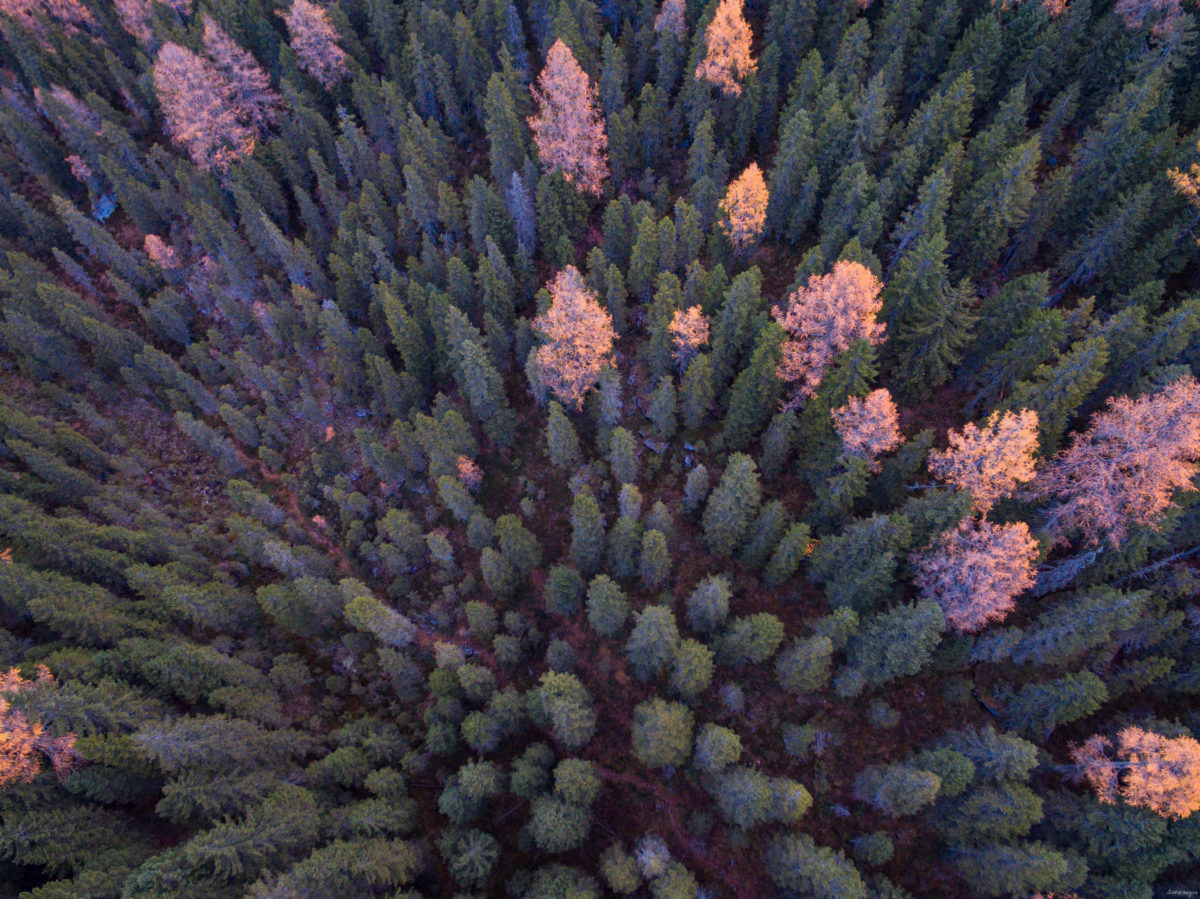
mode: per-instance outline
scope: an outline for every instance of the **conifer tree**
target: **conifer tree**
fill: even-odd
[[[1038,553],[1037,545],[1024,522],[1002,525],[982,521],[961,524],[958,529],[941,534],[929,548],[912,556],[917,573],[915,583],[926,598],[932,599],[940,605],[949,626],[961,631],[976,632],[991,622],[1003,620],[1015,606],[1015,598],[1035,582],[1034,566]]]
[[[579,463],[581,457],[578,435],[559,402],[551,401],[548,408],[549,414],[546,435],[548,456],[556,467],[569,470]]]
[[[200,168],[225,169],[236,159],[253,151],[257,133],[245,112],[238,104],[236,87],[220,69],[178,44],[167,42],[160,48],[154,64],[154,85],[165,120],[165,129],[174,141],[183,147]]]
[[[1090,544],[1106,539],[1117,547],[1131,525],[1153,525],[1169,506],[1175,489],[1191,489],[1200,456],[1200,382],[1185,376],[1155,393],[1134,399],[1122,397],[1111,400],[1106,410],[1094,416],[1088,430],[1074,437],[1070,447],[1053,460],[1034,485],[1036,493],[1054,502],[1048,513],[1051,530],[1060,537],[1078,530]]]
[[[552,301],[549,309],[534,319],[533,326],[549,341],[532,353],[530,359],[531,382],[538,388],[551,391],[560,399],[576,408],[581,408],[585,395],[596,383],[609,358],[615,336],[610,315],[600,307],[594,295],[586,288],[583,278],[574,266],[568,266],[547,284]]]
[[[301,68],[310,74],[326,89],[330,89],[348,74],[347,55],[338,43],[339,35],[332,23],[326,10],[307,0],[294,0],[286,14],[282,14],[289,33],[291,48],[296,52]]]
[[[842,441],[845,454],[849,457],[862,459],[876,472],[880,467],[876,460],[877,456],[895,449],[902,441],[899,431],[897,411],[889,393],[885,388],[870,392],[865,398],[850,397],[846,405],[832,411],[835,429]]]
[[[961,430],[948,432],[949,446],[944,450],[930,453],[928,465],[932,475],[972,494],[977,511],[986,514],[996,501],[1011,494],[1018,486],[1033,480],[1037,441],[1037,414],[1029,409],[1018,412],[992,413],[981,428],[969,422]]]
[[[731,555],[743,539],[758,510],[761,497],[761,489],[755,464],[751,458],[740,453],[731,456],[718,484],[708,499],[703,516],[704,540],[710,551],[720,555]]]
[[[754,245],[762,235],[767,216],[768,200],[767,187],[757,163],[751,163],[740,175],[731,182],[720,205],[722,229],[737,250],[744,252]]]
[[[572,529],[572,537],[570,553],[572,561],[585,574],[594,573],[599,567],[604,548],[604,525],[599,506],[590,493],[581,492],[575,495],[571,517]]]
[[[865,340],[874,345],[883,341],[884,327],[874,320],[882,305],[879,299],[880,283],[872,273],[858,262],[838,262],[828,275],[810,277],[806,286],[789,295],[786,307],[772,311],[791,339],[784,344],[778,377],[786,383],[800,382],[787,406],[794,408],[814,392],[837,355],[848,349],[855,340]]]
[[[607,134],[596,104],[596,88],[578,63],[570,48],[559,39],[548,50],[546,63],[532,91],[539,113],[528,120],[543,167],[547,170],[560,170],[568,180],[584,193],[599,195],[603,182],[607,176]]]
[[[755,71],[756,64],[751,54],[752,31],[744,16],[741,0],[720,0],[713,18],[704,35],[705,55],[696,68],[695,78],[713,83],[724,94],[739,96],[742,91],[742,81]]]

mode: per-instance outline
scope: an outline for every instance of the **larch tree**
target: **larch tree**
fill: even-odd
[[[884,340],[884,325],[875,319],[883,305],[879,296],[882,285],[872,272],[858,262],[841,260],[826,275],[810,277],[806,285],[792,293],[784,306],[773,311],[773,315],[790,335],[776,373],[783,382],[797,385],[791,397],[784,405],[787,409],[795,408],[815,391],[835,358],[859,339],[876,345]]]
[[[1184,12],[1181,0],[1117,0],[1112,11],[1122,18],[1129,29],[1140,29],[1149,22],[1151,26],[1151,32],[1158,37],[1163,37],[1177,31]]]
[[[41,39],[45,37],[42,27],[42,20],[49,20],[59,23],[69,35],[77,32],[82,26],[94,24],[95,20],[89,9],[79,0],[0,0],[0,12],[9,16],[36,35]]]
[[[756,63],[751,54],[752,31],[744,16],[742,0],[721,0],[705,34],[705,55],[695,70],[695,78],[715,84],[725,95],[740,95],[742,87],[740,82],[755,71]]]
[[[11,707],[5,696],[26,691],[32,688],[53,684],[53,678],[46,666],[40,666],[35,680],[25,680],[15,668],[0,675],[0,788],[15,783],[32,781],[40,771],[40,756],[48,759],[59,775],[63,776],[73,768],[77,760],[74,749],[75,735],[71,734],[55,737],[48,735],[39,721],[30,721],[24,713]]]
[[[1061,539],[1078,531],[1089,545],[1107,539],[1114,548],[1120,545],[1131,525],[1153,525],[1171,505],[1175,490],[1193,490],[1200,456],[1200,382],[1191,376],[1176,380],[1157,392],[1134,399],[1124,396],[1110,400],[1107,408],[1094,416],[1087,431],[1075,435],[1070,446],[1054,458],[1034,483],[1034,494],[1052,501],[1047,513],[1049,530]]]
[[[603,369],[610,359],[615,335],[610,314],[600,306],[595,295],[588,289],[582,276],[574,266],[567,266],[546,285],[551,297],[550,308],[533,320],[533,327],[549,341],[533,351],[530,376],[536,387],[550,391],[565,404],[577,409],[581,407],[586,394],[597,382]]]
[[[237,93],[229,78],[213,64],[178,44],[167,42],[160,49],[153,68],[154,85],[165,120],[165,132],[203,169],[225,169],[236,159],[253,152],[257,131],[249,123],[237,101]]]
[[[685,0],[664,0],[653,26],[655,32],[667,32],[682,38],[686,32],[685,11]]]
[[[964,522],[957,528],[943,533],[923,552],[914,554],[912,561],[917,573],[914,582],[925,598],[933,600],[940,606],[948,624],[955,629],[967,633],[977,632],[992,622],[1003,620],[1014,607],[1016,597],[1034,584],[1038,545],[1023,522],[999,525],[983,520],[976,522]]]
[[[1185,818],[1200,809],[1200,742],[1188,736],[1170,738],[1132,725],[1118,733],[1114,758],[1112,740],[1096,734],[1071,752],[1077,775],[1091,786],[1102,803],[1115,803],[1118,796],[1130,805],[1147,808],[1166,818]]]
[[[203,45],[206,52],[229,82],[243,121],[252,127],[258,129],[264,128],[273,121],[280,105],[280,97],[271,89],[269,77],[250,53],[234,42],[212,17],[205,15],[204,20]]]
[[[582,192],[598,195],[607,176],[607,132],[597,104],[597,89],[580,66],[570,49],[562,40],[556,40],[548,52],[545,66],[531,90],[538,107],[538,113],[528,119],[541,162],[548,171],[558,170]]]
[[[1035,475],[1035,456],[1038,446],[1038,415],[1032,410],[994,412],[981,427],[969,422],[959,431],[949,431],[947,449],[930,453],[928,469],[933,476],[971,494],[977,511],[986,514],[998,500],[1012,494],[1018,485],[1031,481]]]
[[[768,190],[758,163],[751,163],[729,186],[720,206],[722,216],[720,225],[736,249],[743,252],[759,240],[765,227],[768,203]]]
[[[291,7],[286,13],[281,13],[288,29],[291,49],[296,53],[301,69],[313,76],[324,88],[329,89],[348,74],[347,55],[338,43],[338,32],[331,22],[327,11],[308,0],[293,0]]]
[[[863,398],[851,396],[845,405],[833,410],[834,427],[841,439],[847,456],[863,459],[875,471],[880,470],[876,458],[898,447],[902,441],[899,429],[897,408],[888,390],[882,388],[873,391]]]
[[[148,44],[153,41],[154,35],[151,25],[156,5],[165,5],[172,9],[180,16],[190,15],[192,8],[192,0],[115,0],[114,7],[122,26],[141,43]]]
[[[673,346],[673,358],[680,370],[684,370],[703,346],[708,343],[710,331],[709,323],[700,306],[695,305],[683,310],[675,310],[668,327]]]

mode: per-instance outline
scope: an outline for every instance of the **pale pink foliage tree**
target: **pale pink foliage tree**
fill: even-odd
[[[610,314],[600,306],[595,296],[587,287],[582,276],[574,266],[567,266],[546,286],[551,296],[551,307],[533,320],[533,326],[548,342],[534,350],[531,360],[530,378],[538,388],[548,390],[565,403],[577,409],[581,407],[586,393],[596,384],[603,369],[610,361],[615,335]]]
[[[324,88],[329,89],[348,74],[347,55],[338,43],[339,34],[333,25],[326,10],[307,0],[294,0],[287,13],[281,13],[289,32],[291,49],[296,53],[300,68],[314,77]]]
[[[234,42],[212,17],[206,15],[204,19],[203,46],[209,56],[229,82],[242,119],[250,126],[257,129],[263,129],[272,122],[280,106],[280,98],[270,87],[269,77],[250,53]]]
[[[940,605],[949,625],[957,630],[969,633],[977,632],[991,622],[1003,620],[1015,606],[1015,598],[1034,583],[1038,545],[1023,522],[999,525],[985,520],[967,520],[936,538],[926,550],[914,554],[912,559],[916,574],[914,582],[923,595]]]
[[[835,429],[841,438],[846,455],[863,459],[869,464],[872,470],[880,470],[876,458],[898,447],[902,441],[899,428],[897,408],[888,389],[881,388],[873,391],[864,398],[850,397],[846,405],[831,411]]]
[[[538,113],[528,119],[542,164],[548,170],[560,170],[566,179],[583,192],[598,195],[607,176],[607,132],[597,104],[597,90],[566,44],[557,39],[548,52],[546,63],[531,91],[538,107]]]
[[[1149,18],[1152,22],[1151,32],[1160,37],[1173,33],[1177,30],[1184,13],[1181,0],[1117,0],[1113,8],[1114,13],[1122,18],[1129,29],[1140,29]]]
[[[147,234],[144,239],[143,246],[144,251],[154,264],[159,268],[166,271],[177,269],[180,265],[177,253],[174,248],[157,235],[153,234]]]
[[[0,0],[0,13],[6,14],[31,31],[41,39],[45,37],[43,30],[43,20],[48,20],[62,25],[65,31],[72,34],[84,26],[94,24],[94,18],[89,9],[77,0]]]
[[[742,0],[720,0],[717,10],[705,33],[706,54],[695,69],[695,78],[715,84],[725,95],[740,95],[742,87],[740,82],[755,71],[756,63],[751,54],[752,31],[744,16]]]
[[[1115,755],[1111,740],[1096,734],[1072,751],[1077,776],[1089,783],[1102,803],[1116,803],[1118,796],[1130,805],[1147,808],[1166,818],[1185,818],[1200,809],[1200,743],[1188,736],[1171,738],[1134,726],[1119,731]]]
[[[456,462],[457,473],[460,481],[467,489],[473,492],[478,490],[482,483],[483,475],[481,468],[470,457],[463,455],[458,455]]]
[[[657,32],[667,32],[682,38],[686,32],[685,11],[685,0],[664,0],[659,12],[656,17],[653,29]]]
[[[884,340],[884,325],[875,320],[883,304],[879,296],[882,285],[872,272],[857,262],[843,260],[836,263],[832,271],[824,276],[812,275],[805,286],[792,293],[782,308],[774,310],[772,314],[789,334],[777,372],[783,382],[797,385],[784,408],[795,408],[817,388],[835,357],[860,338],[876,345]]]
[[[229,80],[215,65],[178,44],[167,42],[160,49],[153,68],[154,85],[165,120],[165,132],[178,144],[185,149],[199,167],[223,169],[236,159],[253,151],[257,133],[238,104],[236,92]]]
[[[1034,410],[1016,412],[992,413],[981,428],[970,422],[959,431],[950,431],[948,449],[931,452],[927,468],[933,476],[972,494],[977,511],[986,514],[998,500],[1011,494],[1018,485],[1032,480],[1035,475],[1035,456],[1038,446],[1038,416]]]
[[[709,341],[710,329],[708,320],[698,304],[683,310],[676,310],[667,326],[673,340],[673,357],[680,370],[685,369],[701,348]]]
[[[1070,446],[1053,459],[1034,484],[1034,494],[1053,501],[1047,512],[1049,528],[1060,540],[1077,530],[1090,545],[1106,539],[1117,548],[1132,525],[1154,525],[1171,505],[1175,490],[1193,490],[1200,450],[1200,384],[1192,375],[1176,380],[1158,392],[1133,399],[1123,396],[1110,400],[1107,408],[1094,416],[1087,431],[1075,435]]]
[[[729,186],[720,204],[722,215],[720,225],[736,249],[745,250],[756,242],[761,237],[766,220],[769,193],[762,172],[756,163],[751,163]]]

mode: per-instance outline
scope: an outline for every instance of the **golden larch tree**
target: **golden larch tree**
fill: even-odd
[[[1118,796],[1130,805],[1147,808],[1166,818],[1185,818],[1200,809],[1200,743],[1188,736],[1171,738],[1134,726],[1119,731],[1114,755],[1112,740],[1096,734],[1071,752],[1078,777],[1088,782],[1101,802],[1116,803]]]
[[[889,391],[882,388],[873,391],[865,397],[850,397],[845,405],[832,411],[834,426],[842,441],[845,454],[865,460],[874,471],[879,471],[877,457],[898,447],[902,441],[899,428],[897,408]]]
[[[935,477],[971,493],[977,511],[986,514],[998,500],[1011,494],[1018,485],[1031,481],[1035,475],[1035,457],[1038,446],[1038,416],[1034,410],[1022,410],[1018,412],[993,413],[981,427],[969,422],[959,431],[949,431],[947,449],[931,452],[928,463],[929,472]]]
[[[579,409],[587,392],[596,384],[603,369],[610,361],[615,335],[610,314],[600,306],[595,296],[587,287],[582,276],[574,266],[567,266],[546,285],[551,297],[551,306],[533,321],[534,328],[546,339],[546,343],[534,350],[530,375],[536,387],[550,391],[565,404]]]
[[[680,369],[684,370],[699,351],[709,340],[710,329],[708,320],[698,304],[683,310],[676,310],[667,326],[673,342],[673,358]]]
[[[74,748],[76,737],[70,733],[58,737],[50,736],[38,720],[30,721],[23,712],[12,708],[7,698],[11,694],[23,692],[35,687],[53,684],[53,679],[46,666],[40,666],[35,680],[25,680],[16,668],[0,674],[0,788],[14,783],[32,781],[41,769],[41,757],[48,759],[59,776],[65,776],[78,763]]]
[[[777,372],[783,382],[796,385],[792,395],[784,404],[785,408],[795,408],[817,388],[832,361],[860,338],[878,345],[884,338],[884,325],[875,320],[883,304],[879,295],[883,285],[870,270],[857,262],[842,260],[827,275],[810,277],[806,285],[791,294],[783,307],[775,309],[772,314],[789,334]]]
[[[300,68],[314,77],[324,88],[329,89],[348,74],[347,55],[338,43],[339,34],[333,25],[326,10],[307,0],[293,0],[290,10],[282,14],[289,33],[291,49],[296,53]]]
[[[737,250],[745,250],[754,244],[762,235],[766,220],[768,201],[768,189],[760,169],[756,163],[751,163],[729,186],[720,204],[722,216],[720,225]]]
[[[1090,545],[1107,539],[1113,547],[1119,547],[1131,525],[1154,525],[1171,505],[1175,490],[1193,490],[1200,450],[1200,384],[1192,375],[1174,381],[1156,393],[1132,399],[1126,396],[1109,399],[1107,409],[1094,415],[1087,431],[1074,436],[1071,445],[1052,460],[1034,484],[1034,494],[1052,502],[1046,513],[1050,529],[1060,540],[1078,531]]]
[[[548,52],[546,63],[531,91],[538,107],[538,113],[528,119],[541,162],[548,171],[558,170],[582,192],[598,195],[607,176],[607,133],[597,102],[597,89],[580,66],[568,46],[557,39]]]
[[[977,632],[990,623],[1002,620],[1014,609],[1016,597],[1034,584],[1038,546],[1024,522],[999,525],[985,520],[977,521],[968,520],[935,539],[927,549],[912,556],[916,576],[913,581],[925,598],[933,600],[941,607],[948,624],[956,630],[969,633]]]
[[[705,33],[705,55],[696,68],[695,78],[713,83],[726,95],[739,95],[742,90],[741,81],[755,71],[756,63],[751,54],[752,31],[744,16],[742,0],[720,0],[717,10]]]
[[[165,130],[172,140],[186,150],[196,164],[203,169],[223,169],[236,159],[253,151],[257,131],[245,120],[237,101],[236,93],[229,80],[215,65],[178,44],[167,42],[160,49],[153,68],[154,85],[165,120]]]

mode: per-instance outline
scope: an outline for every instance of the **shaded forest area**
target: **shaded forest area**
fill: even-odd
[[[0,897],[7,899],[319,899],[327,897],[974,899],[1148,899],[1197,889],[1200,864],[1200,284],[1200,43],[1194,11],[1179,0],[664,0],[0,0]]]

